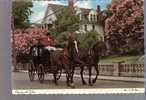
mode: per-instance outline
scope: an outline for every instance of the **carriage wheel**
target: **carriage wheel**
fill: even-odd
[[[34,65],[31,61],[29,68],[28,67],[28,72],[30,81],[34,81],[35,74]]]
[[[61,70],[58,70],[58,75],[57,73],[56,79],[59,80],[61,76],[62,72],[62,68]]]
[[[38,67],[39,67],[38,70],[38,78],[40,83],[43,83],[44,81],[44,67],[41,63]]]

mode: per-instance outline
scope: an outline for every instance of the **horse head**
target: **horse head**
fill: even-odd
[[[76,56],[79,52],[78,44],[77,40],[69,40],[68,43],[68,49],[70,53],[71,54],[75,54]]]

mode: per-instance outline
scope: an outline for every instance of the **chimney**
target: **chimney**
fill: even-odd
[[[100,13],[101,9],[100,10],[100,5],[97,5],[96,11],[98,12],[96,13]]]
[[[68,0],[68,5],[69,9],[73,11],[74,9],[74,4],[75,0]]]

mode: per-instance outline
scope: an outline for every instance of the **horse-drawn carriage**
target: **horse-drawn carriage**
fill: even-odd
[[[59,80],[61,76],[62,70],[63,69],[58,68],[58,65],[51,65],[50,58],[50,52],[52,52],[51,50],[49,53],[49,51],[43,48],[39,48],[41,51],[42,49],[42,54],[38,55],[40,56],[36,55],[35,57],[34,52],[36,51],[31,50],[33,51],[28,54],[20,51],[19,50],[16,54],[16,63],[15,68],[16,72],[18,70],[28,70],[28,73],[30,81],[33,81],[34,80],[36,75],[38,76],[38,80],[39,80],[41,84],[44,81],[45,75],[46,74],[52,73],[57,81],[58,80]]]
[[[39,79],[40,83],[44,83],[43,82],[45,78],[45,74],[49,74],[51,73],[53,74],[55,83],[57,84],[56,81],[60,79],[62,71],[61,67],[59,67],[60,65],[58,64],[57,66],[57,63],[54,64],[51,59],[52,58],[53,60],[53,54],[55,54],[51,52],[54,52],[47,49],[43,46],[42,45],[40,46],[32,47],[30,51],[31,51],[30,53],[31,57],[30,64],[28,69],[28,73],[29,75],[30,81],[33,81],[35,79],[35,75],[39,76],[38,77],[38,81]],[[60,49],[58,52],[62,52]]]
[[[73,78],[75,69],[75,67],[80,67],[80,73],[83,85],[87,83],[84,80],[83,75],[84,67],[88,67],[87,68],[89,72],[89,84],[92,85],[95,83],[99,74],[98,70],[99,54],[99,48],[100,48],[99,44],[96,43],[92,48],[87,51],[83,50],[85,51],[81,51],[83,55],[83,52],[86,54],[81,57],[77,57],[77,54],[78,56],[80,52],[78,50],[77,43],[73,41],[72,44],[65,44],[62,49],[59,49],[51,47],[47,48],[42,45],[32,46],[30,50],[30,57],[28,71],[30,81],[33,81],[34,80],[36,75],[38,76],[38,80],[42,83],[44,82],[45,76],[47,74],[53,74],[54,80],[54,82],[57,86],[57,82],[60,78],[63,71],[66,75],[66,80],[67,86],[69,86],[74,87],[72,86],[71,86],[73,82]],[[91,81],[92,69],[92,67],[95,68],[96,73],[96,77]],[[52,50],[53,48],[53,52]]]

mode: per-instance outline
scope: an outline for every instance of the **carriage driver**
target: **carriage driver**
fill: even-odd
[[[40,38],[35,38],[37,39],[33,39],[33,44],[30,49],[30,54],[32,58],[33,63],[37,65],[35,65],[36,67],[39,63],[39,59],[38,59],[40,55],[41,51],[40,53],[40,50],[37,50],[42,47],[43,48],[44,47],[41,43]]]

